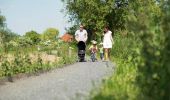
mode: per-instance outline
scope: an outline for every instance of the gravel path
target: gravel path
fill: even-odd
[[[82,63],[78,63],[59,69],[54,70],[50,72],[43,74],[39,76],[35,76],[23,79],[18,80],[13,83],[6,83],[5,85],[1,85],[0,88],[0,100],[76,100],[85,100],[84,96],[88,96],[91,90],[92,89],[93,89],[95,83],[96,86],[100,84],[102,79],[106,77],[110,76],[113,71],[113,65],[109,62],[84,62]]]

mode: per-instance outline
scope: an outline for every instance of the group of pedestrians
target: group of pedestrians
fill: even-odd
[[[106,26],[105,28],[104,26],[103,40],[99,43],[99,47],[98,49],[97,41],[93,40],[92,41],[91,40],[92,44],[89,49],[89,50],[91,54],[92,61],[94,61],[96,59],[96,55],[99,50],[100,54],[100,59],[104,61],[109,61],[110,59],[110,55],[113,43],[114,43],[112,35],[112,32],[110,31],[108,26]],[[85,44],[88,38],[88,34],[86,30],[85,30],[83,25],[80,25],[80,29],[75,32],[75,38],[77,42],[83,41]]]

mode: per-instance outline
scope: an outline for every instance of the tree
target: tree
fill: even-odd
[[[18,38],[18,35],[12,32],[8,29],[1,29],[0,32],[0,47],[6,52],[7,52],[9,47],[10,41],[14,40],[17,36]]]
[[[0,46],[3,50],[4,49],[5,52],[7,52],[7,48],[9,44],[9,42],[17,37],[18,37],[18,35],[14,33],[9,29],[5,26],[5,20],[6,22],[5,16],[1,15],[1,12],[0,14]]]
[[[0,30],[3,26],[4,28],[4,23],[6,19],[5,18],[3,15],[2,16],[0,11]]]
[[[146,1],[140,0],[132,0],[130,4],[132,13],[130,13],[127,25],[127,29],[132,32],[141,40],[142,46],[140,49],[140,53],[138,57],[133,59],[139,59],[134,63],[136,64],[138,69],[138,73],[136,79],[136,86],[138,86],[140,90],[140,94],[137,96],[142,100],[169,100],[170,98],[169,94],[170,90],[170,84],[169,86],[170,81],[169,77],[170,73],[169,65],[170,59],[169,60],[170,52],[169,54],[170,48],[170,29],[169,31],[170,23],[170,16],[169,18],[170,12],[169,14],[170,8],[170,0],[164,0],[160,1],[154,0],[144,0]]]
[[[36,32],[32,30],[33,31],[26,32],[25,37],[31,40],[33,40],[31,41],[35,44],[39,43],[41,39],[40,38],[40,34],[39,34]]]
[[[118,3],[116,2],[113,1],[115,0],[62,0],[66,5],[66,13],[69,15],[70,21],[75,22],[75,24],[79,24],[81,23],[85,25],[86,27],[86,28],[90,34],[89,36],[90,36],[94,39],[101,39],[98,37],[102,36],[104,26],[109,25],[111,30],[114,32],[117,30],[124,29],[125,27],[125,23],[126,15],[127,15],[125,3],[127,4],[127,0],[122,0],[118,6]],[[114,5],[116,5],[117,3],[117,6]]]
[[[7,30],[1,29],[0,32],[0,43],[1,45],[10,41],[17,37],[18,37],[18,35],[12,32],[10,31],[12,30],[6,29]]]
[[[170,83],[170,80],[168,76],[170,75],[170,71],[169,64],[170,66],[170,61],[169,56],[170,58],[170,51],[169,53],[170,49],[170,28],[169,30],[170,24],[170,11],[169,13],[170,9],[170,0],[167,0],[167,1],[164,6],[166,6],[168,7],[163,10],[164,13],[162,25],[163,32],[165,36],[165,40],[164,44],[165,42],[165,47],[163,51],[162,50],[163,59],[163,63],[162,61],[163,65],[162,63],[165,72],[164,75],[162,75],[164,78],[163,82],[164,88],[163,87],[164,91],[164,98],[163,98],[164,100],[169,99],[170,99],[170,94],[169,96],[170,90],[170,85],[167,83]]]
[[[1,47],[4,42],[6,35],[5,37],[4,30],[2,28],[4,27],[5,17],[1,15],[1,11],[0,14],[0,46],[1,44]]]
[[[59,34],[59,31],[57,29],[53,28],[49,28],[45,30],[42,35],[42,40],[50,40],[55,41]]]

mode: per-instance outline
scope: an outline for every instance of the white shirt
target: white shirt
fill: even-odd
[[[84,28],[82,31],[78,30],[75,32],[75,37],[77,41],[82,41],[86,42],[87,40],[87,32]]]

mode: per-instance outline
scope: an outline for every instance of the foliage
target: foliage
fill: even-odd
[[[8,29],[2,30],[4,29],[0,30],[0,38],[1,42],[0,40],[1,44],[11,41],[10,40],[16,39],[14,38],[18,37],[18,35],[12,32],[10,32],[12,31]]]
[[[58,40],[59,31],[57,29],[53,28],[49,28],[41,35],[34,31],[30,31],[25,34],[24,36],[20,36],[12,32],[6,27],[5,26],[5,17],[1,15],[0,16],[0,65],[0,78],[3,77],[8,77],[12,82],[12,77],[15,75],[23,73],[27,73],[31,74],[40,72],[45,71],[52,70],[50,69],[61,67],[67,64],[71,64],[75,62],[76,60],[76,56],[72,56],[68,54],[69,50],[68,47],[71,46]],[[53,61],[49,60],[49,61],[42,57],[45,55],[54,57]],[[72,50],[73,55],[76,55],[74,50]],[[34,57],[31,56],[33,55]]]
[[[70,34],[74,36],[76,31],[79,27],[79,25],[74,25],[70,27],[65,30]]]
[[[74,22],[77,24],[81,23],[85,25],[87,30],[88,30],[89,35],[89,39],[93,38],[92,39],[100,40],[99,36],[100,37],[101,37],[103,32],[104,26],[109,25],[112,31],[114,32],[117,30],[125,28],[125,25],[124,25],[126,17],[126,6],[123,4],[128,1],[124,0],[122,0],[121,5],[123,6],[119,7],[115,6],[116,2],[113,1],[115,0],[62,0],[66,5],[66,12],[69,16],[70,17],[70,21]]]
[[[31,45],[33,45],[33,41],[29,38],[25,37],[19,37],[14,40],[10,41],[10,42],[14,42],[13,43],[13,46],[20,47],[27,47]],[[11,43],[11,44],[12,44],[12,43]]]
[[[48,41],[47,40],[55,41],[57,38],[59,34],[59,31],[57,29],[53,28],[49,28],[45,30],[42,35],[42,40]]]
[[[141,37],[143,40],[143,44],[145,44],[142,49],[141,53],[141,55],[142,53],[140,62],[138,62],[138,67],[139,73],[137,79],[137,84],[141,89],[141,94],[138,96],[142,99],[140,100],[169,100],[170,98],[169,94],[170,90],[169,81],[170,83],[170,81],[167,75],[170,75],[169,66],[169,52],[170,48],[169,43],[170,45],[170,40],[169,35],[170,31],[166,28],[164,27],[169,27],[170,23],[166,20],[169,20],[169,7],[170,1],[168,0],[166,1],[164,1],[162,7],[163,5],[163,13],[160,19],[159,23],[158,30],[153,32],[149,27]],[[154,23],[156,24],[152,24],[154,28],[155,26],[156,28],[157,22],[154,21],[149,23]],[[164,9],[164,6],[165,7],[167,8]]]
[[[6,22],[5,16],[2,16],[0,12],[0,51],[3,52],[1,51],[6,52],[8,51],[8,45],[11,45],[8,43],[12,40],[16,39],[18,36],[18,35],[14,33],[9,29],[6,27],[5,20]]]
[[[107,100],[122,100],[126,99],[131,100],[169,100],[170,98],[169,94],[170,90],[170,84],[169,86],[170,81],[168,76],[170,75],[169,67],[170,45],[170,38],[169,34],[170,32],[169,27],[170,23],[170,11],[169,13],[170,7],[170,0],[164,0],[160,1],[154,0],[130,0],[128,7],[128,17],[126,21],[126,29],[127,33],[125,39],[120,36],[115,36],[116,41],[113,50],[112,54],[117,65],[116,71],[111,78],[107,80],[99,91],[96,95],[91,98],[96,100],[100,99]],[[133,78],[129,80],[131,74]],[[124,82],[127,83],[128,84],[124,84]],[[126,87],[131,87],[129,88]]]
[[[136,67],[131,63],[127,61],[125,63],[125,61],[121,59],[118,59],[115,61],[118,67],[116,67],[116,71],[113,75],[113,76],[104,80],[103,83],[104,85],[100,88],[98,89],[101,91],[97,92],[94,91],[93,90],[91,99],[94,100],[136,100],[136,95],[137,95],[139,91],[137,87],[135,85],[135,80],[137,73],[137,67]]]
[[[4,23],[6,19],[5,18],[3,15],[2,16],[0,11],[0,29],[4,27]]]
[[[18,36],[18,35],[12,32],[8,29],[1,29],[0,32],[0,47],[1,47],[3,52],[7,52],[8,50],[9,42],[12,40],[16,39]]]
[[[29,31],[31,32],[26,32],[25,37],[29,39],[34,43],[36,44],[40,42],[40,34],[38,34],[38,33],[34,31]]]
[[[137,96],[139,92],[139,88],[136,85],[136,79],[138,71],[136,62],[139,58],[139,54],[142,43],[141,45],[141,40],[133,35],[130,34],[125,36],[121,35],[123,32],[116,34],[114,39],[115,41],[115,43],[111,53],[112,55],[112,60],[116,63],[115,70],[115,71],[111,77],[104,80],[103,84],[96,93],[96,90],[93,90],[90,98],[93,100],[135,100],[136,98],[136,94]]]
[[[34,56],[36,59],[35,61],[30,60],[33,59],[27,54],[22,53],[24,52],[18,52],[14,55],[14,59],[13,60],[9,60],[9,58],[4,55],[8,55],[7,54],[3,55],[0,56],[1,57],[0,66],[0,77],[9,76],[7,77],[11,76],[9,77],[22,73],[27,73],[31,74],[33,73],[37,73],[41,71],[46,71],[56,68],[64,66],[66,64],[71,64],[75,62],[76,61],[76,57],[74,56],[73,55],[71,60],[70,57],[66,55],[62,55],[60,60],[56,60],[55,62],[49,62],[51,61],[45,62],[43,61],[41,57],[41,55],[36,53]],[[68,52],[63,50],[65,50],[66,49],[62,49],[64,52]],[[58,57],[57,54],[56,57]]]

